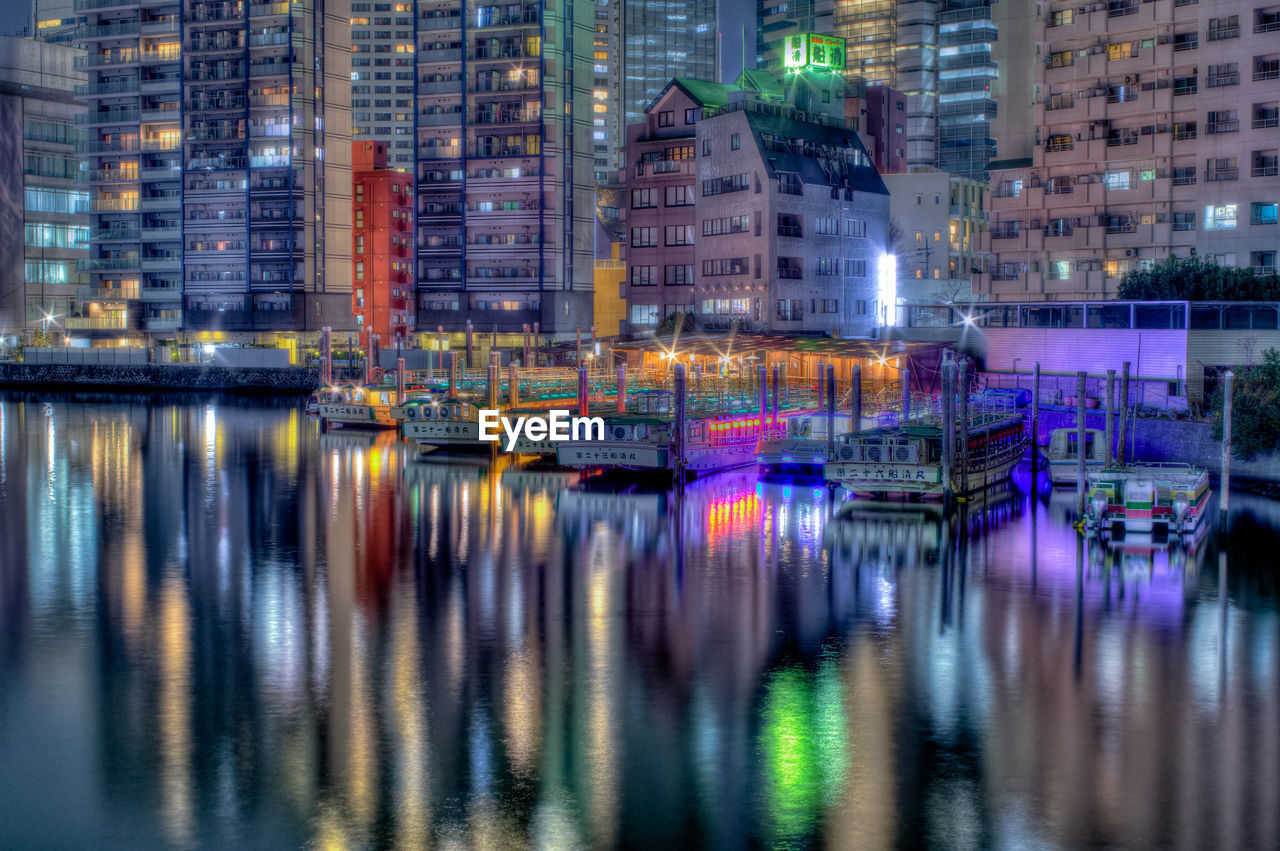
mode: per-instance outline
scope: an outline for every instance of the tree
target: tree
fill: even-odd
[[[1259,273],[1249,267],[1233,267],[1223,266],[1202,257],[1179,258],[1172,255],[1165,260],[1147,269],[1131,270],[1122,278],[1118,290],[1118,298],[1131,300],[1230,301],[1280,301],[1280,277],[1275,272]]]
[[[885,250],[886,254],[896,255],[901,247],[904,235],[904,230],[901,223],[895,219],[890,219]]]
[[[657,328],[657,334],[661,335],[672,334],[677,330],[677,326],[681,331],[694,331],[696,327],[695,318],[693,314],[681,312],[673,312],[665,317]]]
[[[1236,376],[1233,398],[1232,447],[1234,457],[1245,460],[1255,454],[1280,450],[1280,350],[1269,348],[1263,352],[1262,363],[1256,366],[1242,368]],[[1223,406],[1223,390],[1220,384],[1209,403],[1214,413],[1213,436],[1220,441],[1223,436],[1222,410]]]

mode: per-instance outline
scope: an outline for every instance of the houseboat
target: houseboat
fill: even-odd
[[[762,416],[759,410],[741,410],[722,412],[698,411],[688,412],[683,445],[677,452],[674,407],[667,391],[642,394],[635,412],[604,414],[605,439],[556,443],[559,465],[582,469],[619,469],[641,471],[662,471],[698,475],[755,463],[760,438],[773,439],[785,435],[785,421],[800,411],[780,411],[775,422],[772,412]]]
[[[828,417],[824,412],[799,414],[785,419],[785,434],[760,440],[756,448],[756,461],[763,473],[774,473],[804,476],[821,476],[831,447],[828,438]],[[834,414],[834,432],[835,436],[848,435],[852,430],[852,414],[849,410]],[[863,417],[862,427],[869,425],[867,418]]]
[[[1193,533],[1204,518],[1211,493],[1207,470],[1202,467],[1180,463],[1139,462],[1121,467],[1102,469],[1087,478],[1087,499],[1084,521],[1086,530],[1108,533],[1116,531],[1181,535]]]
[[[381,428],[394,428],[399,424],[394,413],[406,399],[402,399],[394,382],[370,385],[355,385],[318,390],[320,396],[317,400],[317,413],[323,425],[330,426]]]
[[[1053,486],[1075,484],[1077,476],[1078,448],[1078,433],[1076,428],[1059,428],[1051,431],[1048,446],[1040,453],[1043,468],[1047,471]],[[1086,476],[1095,474],[1103,468],[1105,461],[1105,432],[1097,429],[1086,429],[1085,456],[1085,466]]]
[[[874,498],[941,498],[944,494],[942,457],[943,431],[940,421],[932,418],[900,426],[882,428],[843,437],[837,441],[836,456],[824,466],[824,478],[858,495]],[[953,485],[954,493],[962,496],[1007,478],[1020,460],[1028,444],[1022,414],[1007,413],[978,413],[970,416],[967,475],[957,472]],[[958,470],[960,457],[957,439],[956,464]]]

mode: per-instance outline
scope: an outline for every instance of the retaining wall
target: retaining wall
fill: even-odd
[[[262,368],[185,364],[53,364],[0,363],[0,386],[28,390],[218,391],[264,394],[306,394],[319,387],[317,370],[302,368]]]

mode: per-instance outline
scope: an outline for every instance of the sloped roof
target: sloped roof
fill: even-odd
[[[762,135],[766,133],[788,139],[800,139],[820,145],[855,148],[866,156],[866,166],[845,166],[842,175],[835,185],[852,188],[856,191],[886,195],[891,194],[868,156],[856,132],[848,129],[803,122],[788,117],[746,110],[746,116],[762,158],[770,170],[770,177],[776,177],[778,171],[796,173],[805,184],[832,186],[834,181],[814,157],[771,150],[765,147]]]
[[[692,99],[701,106],[723,107],[727,105],[729,94],[736,90],[734,86],[689,78],[673,78],[664,88],[662,92],[645,108],[646,114],[661,99],[672,86],[678,86]]]

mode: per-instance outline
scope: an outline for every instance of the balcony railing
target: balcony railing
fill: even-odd
[[[107,317],[69,317],[63,320],[64,327],[69,330],[124,330],[128,328],[126,315]]]
[[[1238,168],[1227,168],[1223,169],[1206,169],[1204,175],[1206,182],[1210,182],[1233,181],[1238,179]]]
[[[1224,87],[1238,85],[1240,76],[1238,72],[1207,76],[1206,84],[1208,88]]]
[[[1237,132],[1239,128],[1239,124],[1238,120],[1227,120],[1209,123],[1207,129],[1208,134],[1219,134]]]
[[[77,69],[129,64],[135,64],[139,62],[139,52],[134,50],[103,54],[93,54],[75,57],[73,67]]]
[[[99,124],[122,123],[131,123],[140,121],[140,111],[136,108],[127,108],[105,111],[97,111],[76,115],[75,123],[81,126]]]
[[[102,83],[79,85],[75,87],[75,96],[80,97],[97,95],[124,94],[138,91],[138,79],[130,79],[130,80]]]
[[[1237,24],[1233,26],[1223,26],[1214,28],[1210,28],[1207,32],[1207,40],[1211,42],[1238,38],[1240,35],[1240,28]]]
[[[127,271],[140,269],[140,260],[138,255],[131,255],[116,257],[82,258],[75,261],[78,271]]]
[[[1253,129],[1274,128],[1280,126],[1280,113],[1271,112],[1269,113],[1263,113],[1253,119],[1252,124]]]
[[[1255,160],[1251,169],[1251,176],[1256,177],[1277,176],[1280,172],[1280,161],[1273,157]]]
[[[78,301],[103,301],[137,299],[139,291],[138,285],[134,283],[111,288],[100,288],[86,287],[78,289],[76,297]]]

